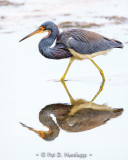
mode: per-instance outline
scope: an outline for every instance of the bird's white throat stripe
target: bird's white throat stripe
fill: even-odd
[[[46,30],[44,31],[43,30],[43,34],[44,32],[48,33],[47,35],[42,38],[44,39],[50,36],[51,32],[50,30]]]

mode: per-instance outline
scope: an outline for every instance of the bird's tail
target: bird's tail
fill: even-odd
[[[123,108],[115,109],[117,108],[113,109],[113,118],[114,118],[121,115],[123,111]]]
[[[116,43],[116,48],[123,48],[124,47],[123,43],[117,40],[112,39],[113,42]]]

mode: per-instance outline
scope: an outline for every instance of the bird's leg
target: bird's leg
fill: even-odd
[[[73,105],[74,100],[69,91],[64,81],[61,81],[69,97],[71,105],[72,103]]]
[[[98,91],[90,102],[93,102],[97,97],[103,89],[105,81],[102,81],[102,85],[101,83],[100,87]]]
[[[61,78],[60,81],[63,81],[64,80],[69,69],[71,65],[74,60],[73,56],[72,59],[71,57],[68,65],[64,74]]]
[[[89,58],[90,60],[96,67],[99,71],[102,77],[104,83],[105,79],[105,78],[103,70],[96,64],[92,58]]]
[[[66,91],[69,97],[71,105],[72,104],[74,104],[74,100],[75,101],[71,95],[64,81],[61,81],[64,87],[64,88]]]

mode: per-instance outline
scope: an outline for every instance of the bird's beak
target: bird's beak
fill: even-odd
[[[43,131],[39,130],[39,131],[34,129],[31,127],[29,127],[24,124],[20,122],[20,123],[22,126],[27,128],[32,131],[36,133],[42,138],[44,139],[46,136],[46,135],[51,133],[51,129],[48,130],[50,131]]]
[[[20,40],[19,42],[20,42],[34,35],[38,33],[42,33],[45,28],[41,27],[40,28],[31,33],[25,37]]]

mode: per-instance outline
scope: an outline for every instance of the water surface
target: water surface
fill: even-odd
[[[104,159],[115,159],[119,160],[122,159],[127,160],[128,156],[127,154],[128,142],[128,130],[127,126],[128,122],[128,105],[127,101],[128,89],[128,66],[127,62],[128,56],[127,33],[128,29],[127,24],[127,10],[128,2],[124,0],[113,1],[115,0],[105,1],[98,0],[92,1],[79,0],[79,6],[77,1],[61,1],[57,0],[53,2],[44,0],[44,1],[22,1],[12,1],[15,3],[20,3],[17,6],[13,4],[0,6],[1,21],[0,28],[0,32],[1,52],[0,56],[1,86],[1,110],[0,114],[1,120],[1,134],[0,138],[1,144],[1,158],[6,160],[10,158],[17,159],[42,159],[41,153],[53,153],[53,155],[59,152],[63,157],[65,153],[76,153],[87,154],[87,159],[93,159],[97,160]],[[38,35],[20,43],[17,42],[27,34],[34,30],[42,23],[47,20],[51,20],[58,24],[64,23],[68,21],[73,22],[83,22],[101,24],[103,25],[88,28],[88,30],[92,30],[111,38],[116,38],[124,43],[124,49],[114,49],[106,56],[99,56],[94,59],[103,70],[105,74],[106,80],[103,90],[93,102],[98,105],[106,105],[112,108],[123,108],[123,112],[122,115],[112,119],[100,126],[86,131],[73,133],[60,128],[59,136],[56,137],[53,141],[47,142],[35,133],[21,126],[20,122],[21,122],[34,129],[48,131],[46,127],[39,122],[39,112],[47,105],[60,103],[63,104],[71,105],[70,100],[61,82],[54,82],[60,79],[67,65],[69,60],[65,60],[55,61],[44,58],[38,51],[38,43],[42,35]],[[83,61],[75,61],[72,65],[68,73],[66,79],[69,81],[66,81],[67,88],[74,99],[82,99],[87,102],[91,101],[98,91],[102,81],[99,73],[97,70],[89,60]],[[45,159],[59,159],[56,157],[45,157]],[[55,116],[53,116],[54,121],[56,122]],[[62,157],[60,159],[70,159]],[[10,11],[8,15],[8,10]]]

